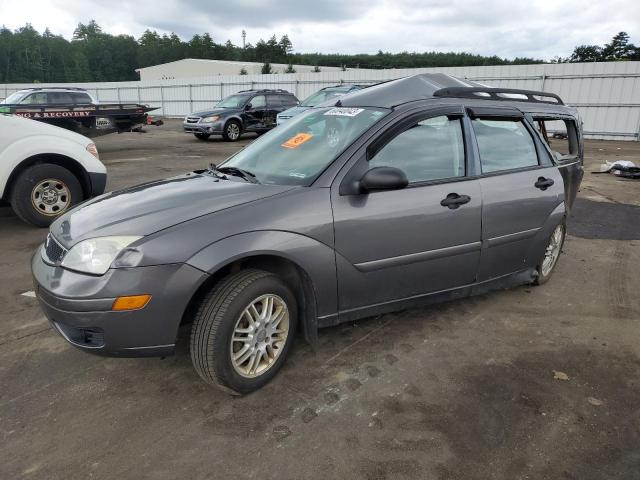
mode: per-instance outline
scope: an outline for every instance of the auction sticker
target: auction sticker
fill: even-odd
[[[314,136],[307,133],[299,133],[289,139],[280,146],[292,149],[298,147],[309,140]]]
[[[354,117],[365,110],[361,108],[336,107],[324,113],[324,115],[331,116],[339,116]]]

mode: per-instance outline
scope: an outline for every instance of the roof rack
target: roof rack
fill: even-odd
[[[283,89],[251,89],[247,90],[242,90],[237,93],[256,92],[270,92],[285,93],[290,94],[292,93],[288,91]]]
[[[433,94],[434,97],[444,97],[480,99],[506,101],[515,101],[563,105],[565,105],[558,95],[551,93],[538,91],[502,88],[482,87],[450,87],[437,90]],[[512,96],[520,94],[520,98]]]
[[[82,91],[86,91],[86,89],[77,87],[27,87],[20,90],[30,90],[34,91],[43,90],[67,90]]]

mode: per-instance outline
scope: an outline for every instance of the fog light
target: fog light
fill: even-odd
[[[136,295],[132,296],[123,296],[117,297],[114,301],[112,305],[112,311],[119,311],[134,310],[144,308],[151,298],[151,295]]]

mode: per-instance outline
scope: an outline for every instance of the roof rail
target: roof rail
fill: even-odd
[[[34,91],[45,90],[65,90],[82,91],[86,91],[86,89],[78,87],[27,87],[20,90],[30,90]]]
[[[449,87],[437,90],[433,94],[434,97],[444,97],[480,99],[506,101],[515,101],[561,105],[565,105],[558,95],[551,93],[538,91],[504,88],[482,87]],[[513,97],[513,95],[519,95],[527,98],[523,98]]]
[[[283,89],[250,89],[248,90],[241,90],[237,92],[239,93],[254,92],[270,92],[285,93],[290,94],[292,93],[288,91]]]

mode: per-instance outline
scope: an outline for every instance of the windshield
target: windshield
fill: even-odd
[[[254,174],[260,183],[268,184],[309,186],[327,166],[359,136],[388,113],[387,109],[373,108],[342,108],[328,107],[310,110],[263,136],[227,160],[220,166],[241,168]]]
[[[308,107],[313,107],[323,102],[332,98],[338,97],[346,94],[345,89],[324,89],[326,90],[321,90],[313,94],[304,100],[301,104],[301,106]]]
[[[16,104],[20,102],[20,100],[29,92],[14,92],[5,99],[2,103],[7,104]]]
[[[248,95],[232,95],[228,97],[217,103],[215,107],[224,108],[240,108],[245,104],[249,97]]]

